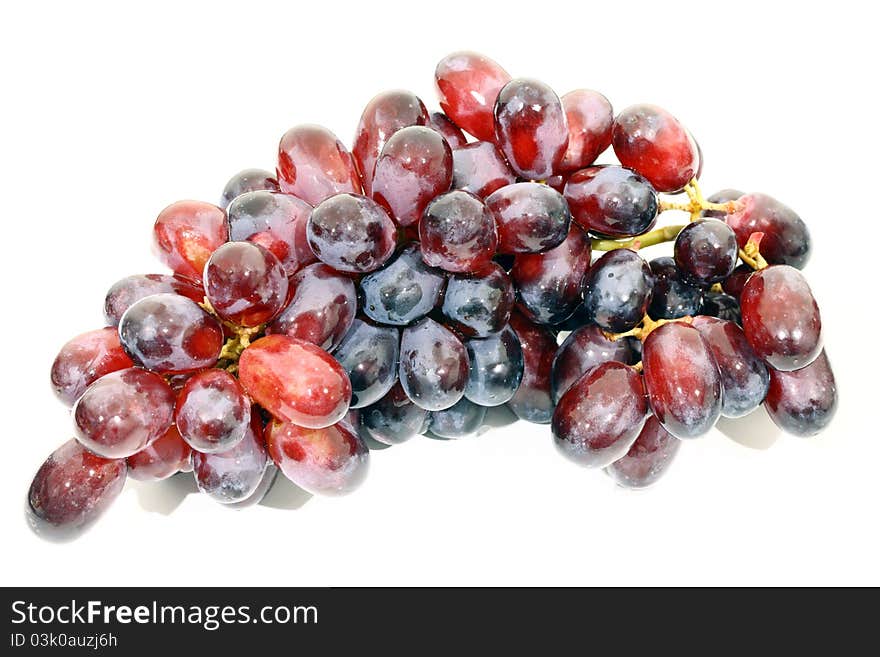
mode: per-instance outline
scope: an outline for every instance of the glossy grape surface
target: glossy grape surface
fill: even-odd
[[[626,454],[640,433],[648,412],[648,408],[641,376],[631,367],[615,361],[609,361],[599,365],[581,378],[561,397],[553,414],[551,428],[555,444],[562,454],[577,464],[587,467],[606,467]]]
[[[581,228],[572,223],[566,238],[560,245],[540,254],[517,254],[511,271],[511,275],[518,291],[519,306],[529,319],[544,324],[559,324],[571,316],[581,303],[581,295],[584,276],[590,266],[591,250],[591,241]]]
[[[419,126],[411,126],[400,129],[389,138],[376,162],[372,190],[372,198],[387,209],[398,225],[405,226],[418,222],[425,208],[434,197],[449,190],[452,183],[453,160],[450,146],[440,134],[431,128]]]
[[[225,210],[216,206],[198,201],[179,201],[165,208],[156,219],[153,230],[153,242],[154,250],[159,260],[177,274],[196,281],[200,280],[206,263],[212,253],[228,240],[228,230]]]
[[[784,264],[801,269],[807,264],[811,253],[812,240],[806,224],[793,210],[766,194],[752,193],[741,196],[738,200],[742,207],[737,212],[727,215],[726,222],[734,231],[740,248],[744,247],[752,233],[759,232],[764,234],[760,244],[760,252],[767,262],[773,264]]]
[[[224,370],[210,369],[198,373],[188,379],[179,395],[175,412],[175,421],[182,438],[197,451],[208,453],[223,452],[235,446],[244,436],[251,418],[251,404],[238,382],[232,375]]]
[[[769,375],[767,367],[750,346],[741,328],[733,322],[706,316],[694,317],[693,325],[701,334],[708,345],[720,370],[723,393],[722,415],[735,418],[747,415],[760,405],[766,396],[769,384]]]
[[[234,241],[249,241],[268,249],[281,261],[287,275],[293,275],[299,268],[317,260],[308,245],[306,234],[306,225],[312,206],[292,195],[262,191],[256,191],[243,194],[236,198],[227,209],[230,239]]]
[[[258,340],[245,349],[239,360],[239,382],[251,399],[279,420],[310,428],[322,428],[336,423],[346,415],[351,397],[351,385],[345,371],[334,358],[313,344],[283,335],[269,335]]]
[[[293,195],[314,206],[333,195],[341,193],[362,193],[361,181],[353,156],[335,135],[324,127],[315,125],[300,125],[289,130],[281,138],[278,153],[278,180],[281,191]]]
[[[742,190],[728,188],[719,191],[707,197],[706,200],[712,203],[724,203],[737,200],[745,194]],[[712,210],[705,210],[701,212],[701,216],[715,218],[725,220],[727,213],[722,211]]]
[[[201,286],[181,276],[157,274],[129,276],[118,281],[110,288],[105,297],[104,308],[104,316],[108,326],[118,326],[120,320],[125,311],[133,304],[141,299],[155,294],[170,293],[188,297],[197,303],[203,301],[205,294]]]
[[[722,221],[715,219],[705,219],[688,224],[677,236],[674,246],[675,263],[685,279],[695,285],[706,286],[722,281],[733,273],[738,261],[738,249],[736,237],[732,229]]]
[[[430,430],[435,436],[446,439],[456,439],[474,434],[481,428],[486,415],[486,408],[474,403],[466,398],[462,398],[459,402],[447,409],[430,413]]]
[[[347,494],[358,488],[366,477],[369,466],[369,450],[353,428],[347,422],[340,422],[329,427],[318,429],[307,429],[288,423],[274,423],[267,427],[266,438],[269,454],[276,465],[286,477],[305,490],[313,494],[338,496]]]
[[[465,343],[470,365],[465,397],[471,401],[482,406],[492,407],[501,405],[511,400],[519,388],[524,372],[524,359],[519,339],[514,331],[508,326],[499,332],[484,338],[474,338]]]
[[[681,439],[694,438],[704,435],[713,427],[721,413],[722,405],[722,381],[718,366],[707,343],[696,328],[683,323],[668,323],[652,331],[644,342],[642,359],[645,384],[652,410],[667,431]]]
[[[429,118],[429,127],[441,134],[452,149],[459,148],[465,146],[468,142],[460,127],[455,124],[450,118],[441,112],[431,112]]]
[[[402,249],[395,259],[382,269],[366,276],[360,281],[360,287],[363,298],[363,311],[367,316],[380,323],[402,326],[408,325],[429,313],[439,301],[446,285],[446,275],[442,270],[431,267],[425,264],[419,243],[411,243]]]
[[[619,486],[631,489],[641,489],[653,485],[667,472],[681,445],[681,441],[665,430],[655,416],[651,415],[647,419],[641,432],[625,456],[619,459],[606,468],[606,471]]]
[[[514,171],[522,177],[531,180],[544,180],[559,171],[568,145],[568,127],[562,102],[552,89],[542,82],[531,79],[516,79],[505,85],[499,93],[495,106],[495,139],[501,151]]]
[[[463,397],[468,378],[469,364],[466,348],[453,332],[429,318],[425,318],[404,330],[401,338],[399,375],[400,383],[408,396],[415,404],[429,411],[443,410],[453,405]]]
[[[361,422],[368,435],[378,442],[389,445],[399,444],[425,431],[429,420],[429,412],[412,402],[401,385],[397,382],[384,397],[377,402],[361,410]]]
[[[457,330],[467,336],[485,337],[501,330],[508,322],[515,300],[515,294],[510,276],[497,263],[491,263],[487,267],[471,275],[457,274],[449,277],[441,311]]]
[[[567,148],[560,167],[561,171],[573,171],[591,165],[600,154],[610,146],[613,121],[613,108],[605,96],[595,91],[584,89],[579,89],[563,95],[561,100],[566,117],[569,137]]]
[[[627,107],[616,117],[612,130],[612,143],[614,151],[622,165],[636,171],[643,176],[660,192],[676,192],[697,175],[700,164],[696,143],[677,119],[666,111],[654,105],[642,104]]]
[[[740,307],[737,299],[727,294],[721,293],[717,293],[709,291],[705,293],[704,299],[699,314],[726,320],[731,321],[741,326],[742,322]]]
[[[557,349],[557,343],[555,335],[545,328],[537,325],[530,321],[517,311],[511,314],[510,325],[519,338],[524,361],[523,377],[517,392],[507,405],[520,419],[539,424],[548,424],[551,420],[554,406],[551,397],[551,377],[553,360]]]
[[[340,194],[329,198],[315,207],[307,223],[308,242],[312,250],[321,261],[339,271],[354,273],[372,272],[382,266],[393,254],[396,242],[396,227],[385,209],[369,198],[354,194]]]
[[[733,297],[738,301],[745,285],[753,270],[748,264],[741,264],[736,267],[731,275],[721,283],[723,291],[727,294]]]
[[[387,394],[397,380],[400,338],[399,330],[393,327],[379,326],[360,319],[355,319],[351,328],[340,343],[334,355],[347,373],[352,387],[352,395],[350,408],[355,409],[373,404]]]
[[[821,319],[818,307],[808,284],[802,274],[795,268],[785,265],[775,265],[753,273],[749,278],[741,294],[742,325],[746,336],[756,353],[775,369],[785,371],[797,370],[810,364],[819,354],[822,348]]]
[[[837,389],[834,375],[826,355],[823,350],[818,357],[809,365],[797,371],[785,372],[770,369],[770,385],[765,402],[765,406],[771,418],[780,428],[791,434],[804,437],[812,436],[823,430],[833,420],[837,407]]]
[[[204,275],[205,293],[215,312],[221,318],[243,327],[254,327],[267,322],[281,311],[288,299],[288,281],[287,274],[281,262],[273,253],[259,245],[249,242],[229,242],[216,250],[206,264]]]
[[[159,481],[170,477],[188,467],[192,454],[192,449],[181,437],[176,426],[172,424],[164,434],[144,449],[130,456],[126,459],[128,467],[128,476],[138,481]]]
[[[51,454],[38,470],[28,492],[28,506],[31,526],[37,533],[60,538],[73,536],[74,532],[84,529],[100,516],[122,491],[126,478],[127,468],[124,460],[103,458],[87,450],[75,440],[69,440]]]
[[[429,115],[422,101],[412,92],[400,90],[381,92],[368,103],[363,112],[355,133],[353,153],[363,180],[365,193],[371,195],[376,162],[385,145],[398,130],[410,126],[426,126],[429,121]]]
[[[117,330],[111,326],[79,335],[66,343],[60,350],[53,363],[50,376],[52,388],[60,400],[69,406],[79,398],[90,384],[109,373],[131,367],[133,363],[120,344]]]
[[[651,301],[654,282],[654,276],[648,263],[634,251],[622,247],[606,253],[593,264],[584,280],[584,307],[587,314],[601,329],[613,332],[625,332],[636,326],[643,318]]]
[[[594,325],[588,325],[577,329],[568,335],[559,348],[553,360],[551,384],[552,399],[556,404],[564,393],[583,375],[594,367],[604,362],[613,361],[630,364],[632,357],[632,351],[627,340],[611,340],[605,336],[601,329]]]
[[[419,224],[419,235],[423,258],[426,264],[452,272],[470,272],[478,270],[488,265],[497,250],[497,235],[494,217],[482,201],[473,194],[457,190],[436,197],[427,207]]]
[[[445,57],[438,65],[435,71],[435,82],[441,108],[460,127],[478,139],[489,141],[494,140],[494,106],[501,88],[510,81],[510,76],[501,66],[489,58],[473,52],[456,52]]]
[[[498,233],[498,252],[502,254],[533,253],[545,252],[561,244],[568,234],[572,216],[565,198],[557,191],[546,185],[530,182],[525,182],[505,186],[495,191],[484,201],[495,217]]]
[[[452,188],[469,192],[481,198],[485,198],[497,190],[516,181],[516,176],[493,143],[485,141],[478,141],[453,150],[453,175]]]
[[[262,433],[262,425],[256,414],[248,424],[244,437],[233,447],[225,451],[213,453],[202,453],[197,451],[193,453],[193,473],[199,490],[218,502],[224,504],[236,503],[247,499],[256,491],[262,481],[267,465],[267,455]]]
[[[672,257],[661,257],[653,260],[649,263],[654,279],[651,300],[648,310],[650,317],[654,319],[675,319],[700,313],[703,305],[704,294],[702,289],[684,280]]]
[[[89,386],[73,408],[73,415],[76,438],[88,449],[105,458],[125,458],[143,449],[164,434],[172,423],[175,400],[174,393],[162,377],[157,374],[137,368],[129,368],[105,375]]]
[[[183,373],[211,367],[216,363],[224,342],[224,334],[219,322],[188,298],[172,294],[159,294],[144,298],[132,305],[123,316],[118,327],[121,345],[135,363],[150,370],[166,374]]]
[[[591,167],[577,171],[568,178],[564,188],[564,195],[569,205],[573,218],[583,229],[599,235],[614,237],[628,237],[642,234],[652,228],[658,215],[659,203],[657,193],[647,180],[631,170],[619,166],[603,165]]]
[[[266,170],[255,168],[249,168],[241,171],[231,177],[224,187],[221,197],[220,207],[226,209],[234,199],[243,194],[256,191],[278,192],[279,188],[275,173]]]
[[[357,298],[355,286],[351,279],[335,271],[326,264],[316,263],[304,268],[290,279],[291,297],[289,304],[267,328],[268,334],[282,334],[310,342],[328,351],[332,351],[341,341],[351,327],[357,308]]]

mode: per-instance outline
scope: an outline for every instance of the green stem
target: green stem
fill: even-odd
[[[685,225],[672,225],[657,229],[625,241],[620,241],[608,239],[603,240],[597,239],[592,240],[592,249],[595,251],[608,251],[620,248],[642,248],[674,240]]]

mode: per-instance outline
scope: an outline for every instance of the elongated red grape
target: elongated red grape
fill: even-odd
[[[514,171],[522,177],[533,180],[544,180],[559,171],[568,145],[568,128],[562,102],[552,89],[542,82],[530,79],[517,79],[506,84],[499,93],[495,108],[495,132],[496,142]]]
[[[605,96],[595,91],[584,89],[579,89],[563,95],[561,100],[566,117],[569,137],[567,148],[560,167],[561,171],[574,171],[590,165],[610,145],[613,121],[613,108]]]
[[[521,345],[516,333],[507,325],[501,331],[486,337],[467,340],[465,344],[467,350],[470,367],[467,385],[465,389],[465,397],[476,404],[487,407],[499,406],[511,400],[519,388],[524,372],[524,362]]]
[[[429,118],[429,126],[436,131],[441,134],[448,144],[453,149],[465,146],[468,142],[462,131],[451,119],[441,112],[431,112]]]
[[[339,194],[327,199],[315,207],[310,216],[307,225],[308,242],[312,250],[321,261],[339,271],[354,273],[372,272],[382,266],[393,254],[396,243],[396,227],[384,208],[369,198],[354,194]]]
[[[230,240],[254,242],[272,252],[281,262],[288,276],[293,275],[299,268],[317,260],[308,245],[306,234],[306,224],[312,208],[309,204],[292,195],[265,191],[253,191],[238,196],[229,206],[227,210],[230,236]]]
[[[743,289],[740,300],[743,328],[746,336],[756,353],[775,369],[785,371],[797,370],[810,364],[819,354],[822,348],[821,319],[818,306],[803,275],[793,267],[785,265],[775,265],[752,273]]]
[[[447,409],[430,413],[430,430],[433,435],[445,439],[458,439],[475,433],[482,427],[487,411],[486,407],[479,405],[463,397],[458,403]]]
[[[361,181],[352,155],[335,135],[324,127],[316,125],[301,125],[288,130],[282,137],[279,145],[277,170],[280,190],[298,197],[313,206],[338,193],[360,193],[362,189]]]
[[[754,352],[741,328],[733,322],[706,316],[696,316],[692,324],[701,334],[711,350],[720,371],[723,391],[722,415],[729,417],[741,417],[751,412],[763,402],[768,390],[769,374],[766,366]]]
[[[559,348],[554,358],[552,367],[551,390],[554,403],[558,402],[564,393],[582,376],[594,367],[604,362],[613,361],[629,364],[633,355],[626,340],[612,340],[606,337],[600,328],[594,325],[586,325],[569,334]]]
[[[427,207],[419,224],[419,234],[423,258],[427,265],[453,272],[476,271],[488,265],[495,253],[497,245],[497,235],[494,217],[482,201],[473,194],[457,190],[436,197]]]
[[[283,335],[270,335],[258,340],[245,349],[239,360],[239,382],[252,399],[279,420],[310,428],[322,428],[334,424],[344,417],[348,409],[352,393],[349,379],[339,363],[323,350],[313,344]]]
[[[661,326],[650,333],[644,343],[642,359],[645,383],[651,408],[665,429],[680,439],[693,438],[704,435],[712,428],[721,414],[722,402],[722,385],[720,372],[710,348],[697,329],[684,323],[674,322]]]
[[[676,192],[698,174],[699,156],[695,142],[679,121],[664,109],[648,104],[632,105],[623,110],[615,119],[612,131],[612,142],[614,151],[622,165],[636,171],[643,176],[660,192]]]
[[[212,253],[229,239],[225,210],[211,204],[198,201],[179,201],[165,208],[156,219],[153,231],[153,245],[157,257],[177,274],[196,281],[201,279],[205,264]]]
[[[557,343],[555,335],[545,328],[534,324],[518,312],[514,311],[510,318],[510,325],[519,338],[524,361],[524,372],[519,388],[507,405],[520,419],[539,424],[548,424],[551,420],[554,406],[551,396],[551,377],[553,360],[557,349]]]
[[[110,288],[105,297],[104,310],[104,316],[108,326],[118,326],[120,320],[125,311],[133,304],[141,299],[155,294],[168,293],[178,294],[189,298],[198,303],[203,301],[205,294],[203,288],[192,281],[176,275],[153,274],[129,276],[118,281]]]
[[[630,366],[614,361],[608,361],[597,366],[575,382],[560,399],[553,414],[551,427],[555,444],[562,454],[577,464],[587,467],[606,467],[626,454],[641,431],[649,410],[646,400],[642,379],[638,372]]]
[[[429,421],[429,412],[414,404],[398,381],[384,397],[377,402],[361,410],[361,422],[368,435],[373,439],[383,444],[390,445],[399,444],[425,431]]]
[[[812,436],[822,431],[833,420],[837,407],[837,389],[833,371],[824,350],[810,365],[796,371],[784,372],[771,369],[769,390],[765,402],[765,406],[771,418],[780,428],[791,434],[804,437]]]
[[[198,373],[188,379],[179,395],[175,412],[175,422],[182,438],[197,451],[208,453],[223,452],[235,446],[244,437],[251,415],[251,404],[238,382],[230,373],[219,369],[209,369]]]
[[[469,275],[462,274],[450,276],[447,286],[442,307],[443,314],[461,334],[472,337],[484,337],[502,330],[507,323],[515,301],[515,292],[509,275],[497,263],[491,263],[487,267]]]
[[[599,235],[614,237],[627,237],[639,235],[651,229],[656,221],[659,209],[658,194],[647,180],[633,171],[620,166],[602,165],[579,170],[570,176],[564,187],[565,198],[568,202],[573,218],[583,229]]]
[[[183,440],[178,431],[176,426],[172,424],[166,432],[147,447],[127,458],[128,476],[138,481],[159,481],[168,478],[189,467],[192,451],[191,447]]]
[[[529,318],[543,324],[558,324],[570,317],[581,303],[581,294],[584,277],[590,266],[591,250],[591,241],[580,227],[572,223],[566,238],[559,246],[539,254],[520,253],[516,255],[511,274],[518,291],[519,306]]]
[[[452,188],[469,192],[481,198],[485,198],[497,190],[516,181],[516,176],[493,143],[485,141],[478,141],[453,150],[453,175]]]
[[[469,362],[466,349],[460,340],[448,329],[428,317],[403,330],[400,351],[399,379],[406,393],[415,404],[429,411],[442,410],[453,405],[463,397],[468,378]]]
[[[221,195],[220,207],[226,209],[234,199],[243,194],[255,191],[263,190],[273,192],[277,192],[279,188],[275,173],[257,168],[243,170],[234,175],[226,184]]]
[[[437,195],[449,191],[452,181],[453,160],[450,146],[442,136],[431,128],[420,126],[409,126],[396,131],[387,141],[376,162],[372,190],[372,198],[387,209],[398,225],[405,226],[418,222],[427,204]]]
[[[625,332],[635,327],[643,318],[651,301],[654,277],[648,263],[633,250],[620,248],[607,252],[592,265],[584,280],[584,308],[588,317],[602,329],[613,332]]]
[[[125,458],[143,449],[164,434],[172,423],[175,400],[174,393],[162,377],[157,374],[138,368],[130,368],[105,375],[90,386],[80,398],[73,409],[76,438],[88,449],[105,458]]]
[[[722,281],[732,274],[738,260],[738,248],[735,234],[725,222],[715,219],[704,219],[688,224],[677,236],[674,247],[675,261],[684,278],[695,285],[706,286]]]
[[[269,334],[282,334],[310,342],[328,351],[332,351],[340,342],[351,327],[357,308],[357,299],[355,286],[351,279],[335,271],[326,264],[316,263],[304,268],[289,280],[293,292],[289,304],[267,328]]]
[[[267,427],[266,440],[270,456],[282,473],[297,485],[313,494],[338,496],[348,494],[356,489],[363,483],[369,468],[369,449],[353,428],[344,421],[328,427],[319,429],[307,429],[288,423],[272,423]]]
[[[664,475],[680,448],[681,442],[665,429],[655,416],[651,415],[647,419],[641,432],[625,456],[619,459],[606,468],[606,471],[619,486],[631,489],[641,489],[653,485]]]
[[[435,71],[435,82],[441,108],[460,127],[478,139],[488,141],[494,141],[494,117],[493,113],[496,100],[502,87],[510,81],[510,76],[502,67],[488,57],[472,52],[456,52],[442,58]]]
[[[218,316],[239,326],[254,327],[269,321],[281,311],[288,299],[288,280],[286,272],[280,260],[268,250],[252,242],[230,242],[217,249],[206,264],[204,278],[206,296]]]
[[[399,329],[392,327],[378,326],[360,319],[355,319],[350,331],[344,337],[334,355],[346,371],[352,386],[352,397],[350,408],[354,409],[370,405],[382,398],[393,386],[397,379],[400,338]]]
[[[498,252],[504,254],[531,253],[539,253],[547,251],[561,244],[568,234],[572,216],[565,198],[558,192],[546,185],[530,182],[524,182],[505,186],[497,190],[485,199],[486,205],[492,212],[496,220],[499,239]]]
[[[219,322],[188,298],[172,294],[159,294],[144,298],[132,305],[124,314],[118,327],[121,345],[135,363],[148,369],[165,374],[184,373],[213,366],[217,362],[224,340],[224,334]]]
[[[268,461],[263,435],[262,423],[255,414],[248,424],[244,437],[231,448],[221,452],[211,453],[193,452],[193,473],[199,490],[218,502],[224,504],[236,503],[247,499],[255,492],[262,482]]]
[[[801,269],[807,264],[811,253],[811,236],[805,223],[793,210],[766,194],[753,193],[743,195],[737,199],[741,209],[732,214],[727,215],[726,222],[734,231],[740,248],[744,247],[752,233],[759,232],[764,233],[760,245],[760,252],[767,262],[773,264],[785,264]]]
[[[75,533],[84,529],[99,517],[121,492],[125,483],[127,468],[124,460],[103,458],[87,450],[75,440],[69,440],[51,454],[38,470],[28,491],[28,505],[31,527],[39,534],[60,538],[73,538]]]
[[[354,138],[353,153],[363,180],[365,193],[371,195],[376,161],[390,137],[400,129],[410,126],[426,126],[429,121],[429,115],[422,101],[412,92],[401,90],[393,90],[380,93],[369,102],[362,113]]]
[[[131,367],[133,363],[120,344],[117,330],[111,326],[79,335],[66,343],[55,358],[51,370],[51,382],[53,389],[60,400],[69,406],[79,398],[90,384],[106,374]]]

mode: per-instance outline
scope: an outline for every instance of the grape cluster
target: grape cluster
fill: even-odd
[[[152,482],[190,471],[202,493],[236,508],[260,500],[278,471],[312,494],[341,495],[357,489],[368,472],[370,440],[392,446],[429,431],[439,438],[458,438],[478,431],[489,408],[505,405],[524,421],[549,425],[561,454],[584,467],[602,468],[621,486],[641,489],[663,475],[683,441],[705,435],[720,417],[742,417],[763,404],[773,420],[788,433],[806,437],[821,431],[835,414],[837,387],[822,344],[820,312],[802,272],[812,250],[808,228],[795,212],[768,195],[728,189],[706,199],[699,187],[702,156],[694,138],[675,117],[655,105],[635,105],[615,114],[604,95],[584,89],[560,96],[535,79],[513,79],[496,62],[475,53],[455,53],[441,60],[434,75],[442,112],[432,112],[411,92],[390,90],[372,99],[361,116],[351,151],[331,132],[315,124],[293,127],[280,140],[276,173],[247,168],[225,184],[220,205],[182,200],[162,210],[154,224],[154,251],[172,273],[131,276],[113,284],[105,298],[105,326],[64,344],[51,369],[52,386],[72,411],[75,437],[54,451],[35,475],[28,497],[31,525],[39,531],[62,533],[87,527],[119,494],[127,477]],[[639,248],[674,241],[672,256],[645,260]],[[687,212],[688,224],[654,227],[663,212]],[[618,163],[594,163],[610,146]]]

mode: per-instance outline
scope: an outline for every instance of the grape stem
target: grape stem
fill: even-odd
[[[694,319],[690,316],[674,319],[661,319],[655,320],[646,314],[636,327],[628,331],[620,333],[614,333],[603,331],[603,335],[610,340],[619,340],[626,337],[635,337],[643,342],[651,332],[665,324],[677,322],[690,324]]]
[[[235,374],[238,368],[238,361],[242,353],[251,343],[251,339],[255,336],[259,337],[265,329],[265,324],[254,327],[243,327],[223,319],[218,316],[209,300],[206,296],[199,306],[214,317],[235,334],[224,343],[218,358],[218,367]]]
[[[739,255],[740,259],[755,270],[760,270],[767,267],[768,263],[760,253],[760,243],[764,236],[763,232],[756,232],[751,234],[743,248],[739,249]]]
[[[641,248],[658,244],[674,240],[685,225],[671,225],[648,232],[628,240],[620,241],[609,239],[596,239],[592,240],[592,249],[595,251],[608,251],[621,248],[630,248],[636,250]]]
[[[682,191],[688,195],[688,202],[680,202],[661,199],[659,206],[661,212],[672,210],[687,212],[690,216],[690,222],[700,220],[703,211],[713,211],[731,214],[741,209],[741,204],[736,201],[731,201],[723,203],[714,203],[706,200],[696,179],[694,178],[686,184]]]

